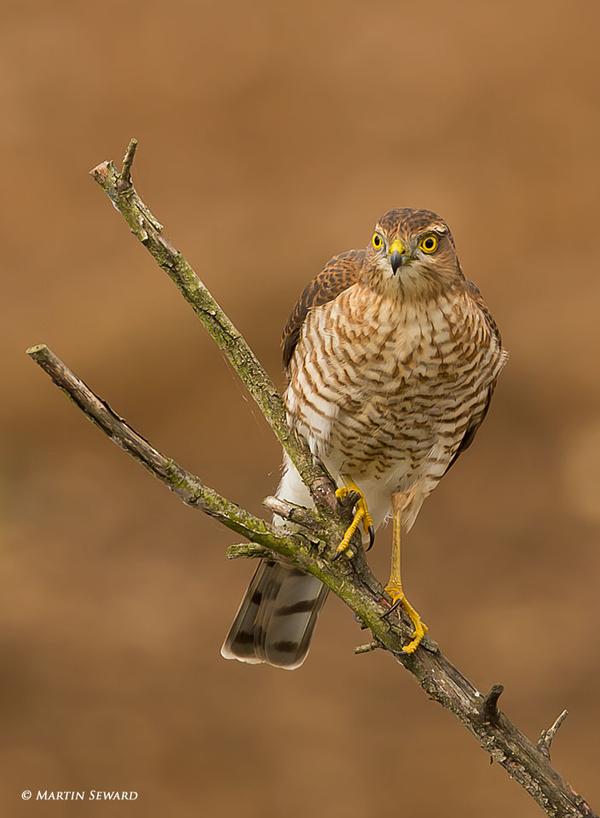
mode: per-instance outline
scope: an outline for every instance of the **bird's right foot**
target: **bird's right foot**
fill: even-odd
[[[346,486],[336,489],[336,498],[343,499],[351,493],[355,493],[360,496],[355,505],[353,519],[337,549],[333,560],[338,559],[343,553],[348,552],[352,539],[357,529],[361,523],[365,532],[369,537],[369,544],[366,550],[370,550],[375,540],[375,529],[373,524],[373,520],[369,512],[365,497],[363,493],[353,481],[347,480]]]

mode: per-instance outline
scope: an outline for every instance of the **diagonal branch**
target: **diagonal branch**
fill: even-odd
[[[125,154],[122,171],[119,173],[112,162],[103,162],[90,172],[95,181],[101,186],[127,222],[132,232],[151,254],[176,285],[247,388],[311,492],[317,506],[335,509],[334,485],[322,466],[314,461],[306,444],[293,433],[287,424],[285,410],[279,392],[245,340],[204,285],[185,257],[162,234],[162,226],[139,197],[131,181],[131,169],[138,141],[132,139]]]
[[[120,175],[112,163],[103,163],[91,172],[129,224],[134,234],[145,245],[182,292],[248,388],[311,491],[319,508],[318,513],[269,500],[269,506],[304,527],[305,535],[285,535],[207,487],[196,477],[152,447],[43,345],[30,348],[28,354],[100,429],[192,507],[200,509],[255,544],[231,546],[229,557],[259,557],[274,551],[320,579],[350,608],[364,627],[370,629],[373,641],[357,650],[360,654],[379,648],[387,650],[412,674],[427,694],[458,718],[488,754],[504,768],[510,777],[523,787],[548,815],[557,818],[598,818],[587,803],[554,770],[545,752],[548,748],[535,745],[496,707],[502,688],[496,684],[486,697],[443,655],[436,644],[427,638],[413,656],[402,652],[409,628],[396,615],[387,622],[379,584],[374,580],[359,550],[356,559],[331,562],[327,556],[335,549],[344,526],[342,508],[336,508],[329,476],[313,461],[304,444],[287,429],[282,401],[258,360],[183,257],[162,236],[162,228],[132,187],[130,172],[137,142],[132,141],[127,152],[123,171]]]
[[[27,354],[49,375],[54,383],[83,411],[85,415],[113,441],[164,483],[188,506],[199,509],[234,531],[263,546],[283,554],[285,539],[278,536],[269,525],[203,484],[201,480],[158,451],[111,408],[109,404],[94,393],[83,381],[73,374],[59,358],[43,343],[27,350]]]

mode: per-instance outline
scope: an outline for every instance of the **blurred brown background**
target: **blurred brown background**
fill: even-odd
[[[426,3],[287,2],[51,3],[4,0],[0,38],[2,189],[2,490],[0,584],[0,814],[105,815],[117,809],[100,803],[42,806],[20,802],[22,789],[133,789],[140,802],[118,807],[119,814],[153,816],[371,816],[393,812],[413,816],[537,816],[538,809],[483,753],[469,735],[384,655],[353,656],[352,648],[366,638],[336,599],[326,606],[309,662],[295,674],[224,662],[218,649],[253,566],[224,560],[224,547],[236,538],[183,506],[88,424],[24,356],[26,346],[44,340],[155,444],[256,513],[277,482],[280,453],[265,424],[171,283],[137,243],[86,172],[104,158],[120,159],[130,135],[142,142],[134,174],[140,191],[280,383],[279,332],[300,289],[332,253],[366,244],[376,217],[394,205],[436,209],[451,223],[465,270],[481,285],[512,354],[478,442],[427,503],[407,544],[405,574],[409,595],[448,654],[481,687],[505,683],[504,709],[533,737],[565,707],[571,712],[552,753],[558,769],[597,806],[600,802],[597,742],[599,720],[600,434],[598,224],[598,3],[591,2]],[[382,576],[389,562],[389,531],[383,533],[372,558]]]

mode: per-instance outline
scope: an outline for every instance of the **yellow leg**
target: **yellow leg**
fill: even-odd
[[[372,545],[374,537],[373,519],[370,515],[364,495],[357,485],[352,480],[346,479],[346,486],[336,489],[336,496],[339,500],[345,497],[352,492],[359,494],[359,499],[356,504],[353,519],[337,549],[337,555],[347,550],[354,535],[361,522],[366,533],[368,533],[370,538],[370,545]]]
[[[403,589],[401,577],[401,517],[405,502],[405,498],[400,493],[392,496],[393,512],[393,536],[391,566],[390,578],[385,588],[392,600],[392,607],[402,606],[414,627],[413,640],[403,647],[403,652],[411,654],[416,650],[428,630],[426,625],[422,621],[420,616],[410,604],[406,598]]]

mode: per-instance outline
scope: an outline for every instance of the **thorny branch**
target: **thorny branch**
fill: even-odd
[[[182,254],[164,238],[161,225],[138,195],[130,178],[137,142],[130,141],[120,174],[112,162],[103,162],[90,172],[128,223],[131,230],[171,278],[248,389],[311,492],[316,508],[309,511],[270,497],[266,502],[269,509],[301,526],[302,533],[289,534],[273,528],[203,484],[201,479],[155,449],[63,364],[44,344],[30,348],[28,354],[99,428],[192,508],[197,508],[248,539],[250,543],[230,546],[229,558],[280,555],[319,578],[351,609],[360,623],[371,631],[373,641],[356,649],[359,654],[380,648],[388,652],[414,676],[429,697],[454,714],[478,741],[481,746],[547,813],[555,818],[599,818],[583,798],[577,794],[550,764],[549,746],[564,717],[563,713],[535,745],[496,707],[502,688],[496,684],[486,697],[443,655],[436,643],[427,637],[413,656],[401,652],[409,631],[407,624],[395,615],[389,622],[381,616],[387,611],[379,583],[371,574],[360,546],[352,560],[330,561],[347,521],[347,509],[336,504],[332,479],[312,457],[306,446],[288,428],[281,396],[248,345],[218,305]]]

